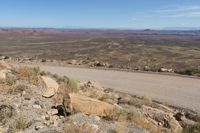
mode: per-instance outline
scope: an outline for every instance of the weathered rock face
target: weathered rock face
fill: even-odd
[[[174,118],[172,113],[167,113],[161,110],[154,108],[143,105],[142,108],[142,112],[143,112],[145,116],[149,117],[152,120],[156,120],[153,122],[157,125],[159,125],[172,130],[172,132],[179,132],[183,129],[182,128],[177,120]]]
[[[70,105],[71,111],[76,112],[82,112],[86,114],[95,115],[103,117],[108,115],[112,110],[113,112],[114,107],[113,105],[94,99],[88,97],[73,93],[71,93],[70,95],[69,93],[70,99]]]
[[[51,97],[56,94],[56,93],[58,90],[59,86],[57,82],[53,79],[49,77],[45,76],[42,76],[41,78],[43,83],[43,87],[44,85],[42,92],[42,96],[47,98]]]

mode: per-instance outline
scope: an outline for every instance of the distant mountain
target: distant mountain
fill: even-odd
[[[186,31],[190,31],[193,30],[191,31],[196,30],[200,30],[200,27],[167,27],[162,30],[175,30]]]

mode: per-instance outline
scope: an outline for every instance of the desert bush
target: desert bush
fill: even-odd
[[[95,133],[93,132],[98,133],[100,133],[100,131],[95,131],[95,130],[92,125],[91,125],[87,123],[80,123],[76,124],[72,123],[70,124],[65,124],[64,129],[63,127],[62,133]]]
[[[19,67],[15,69],[15,71],[18,75],[19,77],[30,82],[31,83],[35,85],[38,85],[39,81],[39,78],[38,77],[40,73],[40,68],[38,67],[33,68],[25,67]]]
[[[108,117],[104,119],[119,121],[127,121],[134,122],[139,120],[142,116],[140,112],[134,109],[123,109],[115,108],[113,111],[109,112],[108,116],[107,114]]]
[[[15,85],[17,80],[15,77],[6,77],[5,81],[6,85],[11,86]]]
[[[14,108],[10,105],[2,104],[4,105],[0,105],[0,123],[1,123],[5,124],[7,120],[13,116],[14,114]]]
[[[108,117],[104,119],[111,120],[112,120],[116,121],[120,123],[126,123],[134,125],[134,127],[141,128],[145,129],[153,133],[160,133],[161,131],[158,127],[151,123],[147,121],[145,117],[137,110],[133,108],[132,109],[128,108],[122,109],[116,108],[111,112],[109,112],[111,113],[107,115]],[[118,126],[116,129],[116,133],[117,132],[118,133],[118,132],[121,127],[120,126],[118,130]]]
[[[104,100],[108,99],[108,95],[106,94],[102,94],[104,95],[100,95],[96,98],[101,101],[106,101]]]
[[[61,82],[63,82],[60,86],[61,90],[67,90],[69,94],[69,92],[74,92],[74,93],[78,92],[79,88],[78,81],[68,78],[64,77],[66,78],[63,78],[63,81]]]
[[[180,74],[189,75],[200,74],[200,68],[185,68],[187,69],[179,70],[175,71],[175,72]]]
[[[22,93],[24,91],[29,89],[29,86],[28,86],[24,84],[18,84],[14,86],[9,89],[8,92],[10,94],[15,94]]]
[[[9,125],[9,133],[16,133],[24,130],[30,126],[30,123],[25,119],[26,118],[20,117],[18,118],[13,122]]]
[[[188,128],[183,129],[183,133],[200,133],[200,121],[199,123],[192,126],[186,127]]]

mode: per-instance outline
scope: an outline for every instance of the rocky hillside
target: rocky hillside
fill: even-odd
[[[169,133],[192,132],[196,133],[200,132],[199,117],[197,113],[191,111],[180,109],[170,107],[153,101],[147,97],[137,97],[115,91],[109,88],[104,88],[101,84],[96,81],[83,82],[71,79],[67,77],[60,77],[47,72],[41,72],[39,68],[19,67],[15,68],[9,65],[1,59],[0,64],[0,133],[18,133],[16,132],[25,133],[163,133]]]

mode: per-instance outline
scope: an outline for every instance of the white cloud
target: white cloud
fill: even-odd
[[[200,6],[184,6],[182,7],[177,7],[165,9],[163,9],[152,11],[153,14],[166,17],[178,18],[179,17],[200,17]]]

